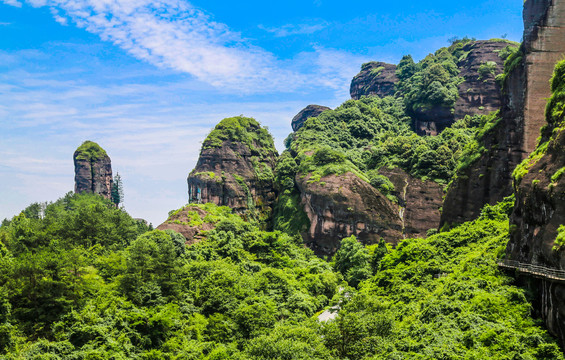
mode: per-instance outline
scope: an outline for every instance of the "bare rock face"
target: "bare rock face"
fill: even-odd
[[[468,55],[457,64],[460,71],[460,76],[465,80],[458,86],[459,98],[455,104],[454,119],[461,119],[466,115],[487,114],[500,108],[501,104],[501,90],[499,85],[495,80],[495,74],[500,74],[503,72],[504,62],[498,53],[509,45],[506,41],[475,41],[468,44],[464,47],[464,51],[468,51]],[[494,73],[488,73],[480,74],[479,71],[480,66],[489,63],[494,64]]]
[[[363,96],[377,96],[382,97],[395,95],[395,86],[399,80],[396,74],[396,65],[380,62],[371,61],[362,65],[360,73],[353,78],[350,88],[350,94],[353,99],[358,100]]]
[[[387,242],[395,244],[402,239],[402,224],[395,205],[370,185],[353,174],[348,172],[342,175],[330,175],[322,177],[319,181],[310,181],[310,175],[303,176],[299,174],[296,177],[296,183],[300,191],[302,204],[311,224],[308,232],[302,235],[306,243],[318,256],[332,256],[340,246],[340,240],[354,234],[360,242],[367,244],[377,243],[382,237]]]
[[[535,147],[541,126],[545,125],[544,112],[546,101],[550,94],[549,83],[555,64],[565,53],[565,3],[552,0],[527,0],[524,4],[524,42],[521,48],[521,58],[506,80],[501,109],[501,121],[495,131],[484,139],[484,145],[487,150],[476,162],[459,174],[448,191],[443,208],[442,223],[460,223],[474,219],[478,216],[483,205],[487,203],[494,204],[512,193],[512,171]]]
[[[291,124],[293,131],[298,131],[304,124],[308,118],[316,117],[326,110],[332,110],[328,107],[319,105],[308,105],[297,114],[292,120]]]
[[[75,193],[80,193],[84,192],[98,194],[108,199],[111,197],[112,179],[112,174],[111,161],[105,150],[100,147],[97,143],[90,141],[85,141],[82,145],[78,147],[73,156],[75,171]]]
[[[427,230],[439,227],[440,217],[440,209],[442,205],[443,195],[442,187],[438,183],[428,180],[424,181],[413,177],[401,169],[397,168],[392,169],[382,168],[378,172],[385,176],[394,184],[396,191],[396,196],[399,200],[399,215],[402,225],[404,237],[410,238],[417,237],[426,237]]]
[[[235,117],[222,120],[209,135],[203,144],[199,159],[195,168],[188,176],[188,194],[190,203],[211,203],[232,208],[237,213],[256,219],[266,219],[271,216],[273,202],[276,196],[273,183],[274,178],[273,169],[278,155],[271,136],[255,119],[241,117]]]

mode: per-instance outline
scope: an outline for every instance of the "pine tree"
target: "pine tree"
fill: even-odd
[[[120,203],[124,203],[124,198],[122,181],[120,176],[117,172],[116,175],[113,180],[112,188],[111,193],[111,199],[117,208],[118,207]]]

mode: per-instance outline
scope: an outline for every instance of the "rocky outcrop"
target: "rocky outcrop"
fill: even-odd
[[[469,53],[457,63],[460,73],[459,76],[465,80],[458,87],[459,97],[455,105],[454,114],[454,119],[460,119],[467,115],[486,114],[499,109],[501,105],[501,90],[499,85],[495,80],[495,75],[503,73],[504,62],[499,53],[510,44],[505,41],[488,40],[490,41],[474,41],[466,45],[462,50]],[[493,64],[492,72],[480,72],[479,68],[487,64]]]
[[[90,141],[85,141],[82,145],[78,147],[73,156],[75,171],[75,193],[91,193],[98,194],[108,199],[111,197],[112,181],[112,174],[111,161],[105,150],[100,147],[97,143]]]
[[[319,105],[308,105],[297,114],[292,120],[291,124],[293,131],[297,131],[303,126],[307,119],[314,117],[316,117],[326,110],[332,110],[328,107]]]
[[[350,94],[352,99],[358,100],[363,96],[377,96],[382,97],[395,95],[395,86],[399,80],[396,74],[396,65],[380,62],[371,61],[362,65],[360,73],[353,78],[350,88]]]
[[[534,148],[542,126],[545,125],[544,112],[546,101],[550,94],[549,82],[555,63],[565,54],[565,3],[552,0],[527,0],[524,4],[524,42],[515,66],[506,78],[500,115],[501,119],[499,127],[484,139],[485,152],[476,162],[459,174],[448,191],[443,208],[442,223],[459,223],[477,218],[483,205],[487,203],[494,204],[512,193],[512,171]]]
[[[507,41],[486,40],[484,41],[473,41],[466,44],[461,50],[465,55],[458,61],[457,66],[460,72],[459,76],[465,80],[458,85],[458,98],[453,109],[440,106],[416,110],[414,116],[414,125],[416,132],[422,135],[435,136],[449,126],[456,120],[463,118],[467,115],[487,114],[500,108],[501,104],[501,93],[499,84],[495,80],[495,75],[503,72],[504,62],[499,55],[500,51],[509,45]],[[479,69],[487,64],[492,64],[491,71],[480,72]]]
[[[401,169],[397,168],[390,169],[386,168],[380,168],[379,173],[385,176],[392,182],[395,187],[395,195],[399,201],[399,215],[403,230],[402,232],[405,238],[420,237],[425,237],[428,229],[438,228],[440,220],[440,209],[442,205],[443,195],[443,191],[442,186],[435,182],[428,180],[422,180],[413,177]]]
[[[210,204],[201,205],[199,204],[189,204],[175,211],[171,211],[167,220],[157,227],[158,230],[172,230],[181,234],[186,238],[186,244],[190,245],[204,239],[207,231],[213,230],[216,226],[218,219],[227,219],[238,216],[231,213],[231,209],[217,207]],[[217,216],[219,214],[222,216]]]
[[[158,230],[172,230],[179,233],[185,237],[187,241],[187,244],[192,244],[204,238],[202,232],[212,230],[215,225],[209,222],[202,221],[208,214],[208,212],[198,206],[190,205],[172,213],[166,221],[157,227]]]
[[[273,169],[278,155],[271,136],[258,122],[251,118],[239,117],[223,119],[208,136],[204,142],[197,164],[188,177],[188,189],[189,203],[206,203],[210,202],[218,205],[231,207],[234,211],[247,217],[264,220],[270,216],[272,211],[272,204],[275,198]]]
[[[343,238],[353,235],[361,242],[365,244],[372,244],[377,242],[382,238],[388,242],[395,244],[402,239],[402,225],[396,206],[369,184],[349,172],[342,175],[330,175],[322,177],[319,181],[312,181],[310,175],[297,175],[296,180],[304,210],[310,221],[310,227],[303,237],[306,244],[319,256],[331,256],[337,251]]]

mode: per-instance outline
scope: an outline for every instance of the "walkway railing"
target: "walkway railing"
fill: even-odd
[[[531,264],[521,263],[517,261],[504,259],[498,262],[498,266],[502,268],[513,269],[519,272],[529,274],[538,277],[550,280],[559,281],[565,281],[565,270],[560,270],[553,268],[549,268],[541,266]]]

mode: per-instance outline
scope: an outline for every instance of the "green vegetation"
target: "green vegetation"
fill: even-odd
[[[504,69],[503,73],[496,76],[496,80],[498,81],[504,91],[506,87],[506,80],[510,73],[512,73],[517,66],[522,63],[523,53],[521,47],[516,47],[509,44],[503,51],[499,52],[499,56],[505,59],[504,65]]]
[[[80,160],[87,160],[91,162],[94,161],[99,160],[107,156],[107,152],[96,143],[91,141],[85,141],[76,149],[75,153],[75,157]]]
[[[0,227],[0,357],[7,359],[270,359],[457,359],[564,359],[557,345],[530,315],[531,307],[524,292],[511,284],[511,279],[497,270],[496,257],[504,252],[508,234],[508,214],[513,203],[512,199],[495,206],[486,205],[479,219],[425,239],[406,239],[393,250],[383,242],[364,248],[354,237],[344,239],[331,264],[313,255],[312,251],[303,246],[301,238],[278,232],[266,232],[232,214],[228,208],[207,204],[171,211],[171,217],[187,213],[196,221],[195,213],[205,213],[215,228],[205,233],[202,241],[187,247],[181,235],[171,231],[139,229],[131,217],[98,195],[70,195],[44,208],[36,203]],[[333,320],[319,322],[316,318],[323,310],[338,305],[339,315]]]
[[[328,325],[325,333],[327,341],[342,340],[343,347],[336,347],[338,358],[361,359],[564,359],[559,347],[539,326],[539,321],[530,318],[531,307],[523,291],[511,285],[511,279],[500,273],[496,264],[497,254],[503,253],[508,239],[508,213],[514,201],[510,200],[495,206],[486,206],[478,220],[464,224],[448,232],[437,234],[425,239],[407,239],[382,258],[377,273],[369,279],[360,283],[358,291],[346,303],[336,321]]]
[[[416,64],[412,60],[411,56],[405,56],[400,62],[397,68],[397,74],[400,80],[397,86],[398,91],[402,94],[408,113],[413,114],[431,109],[435,107],[453,108],[458,98],[458,85],[463,82],[463,78],[459,77],[459,71],[457,64],[460,57],[465,55],[462,49],[465,44],[464,42],[458,42],[447,48],[443,48],[428,56]]]
[[[554,251],[558,251],[562,249],[565,244],[565,225],[560,225],[557,231],[557,235],[555,241],[554,240],[554,245],[552,249]]]
[[[111,189],[111,200],[117,208],[119,204],[124,202],[124,197],[123,184],[120,176],[118,172],[114,177]]]
[[[202,149],[217,148],[221,147],[224,141],[238,142],[247,146],[253,155],[263,159],[273,155],[276,151],[273,140],[267,129],[263,127],[254,119],[240,116],[224,119],[212,130],[203,143]]]
[[[514,183],[516,187],[519,185],[523,177],[529,172],[530,168],[534,166],[545,154],[549,145],[549,141],[547,141],[537,147],[536,150],[531,153],[528,158],[523,161],[517,166],[513,172]]]
[[[271,337],[284,330],[286,338],[302,334],[292,342],[294,350],[318,343],[311,351],[322,359],[328,358],[312,316],[327,306],[336,293],[340,278],[329,265],[302,246],[300,239],[276,232],[263,232],[230,212],[228,208],[206,204],[198,207],[215,218],[216,228],[206,233],[206,240],[187,248],[181,234],[158,230],[138,232],[134,219],[98,195],[69,195],[55,203],[47,205],[44,218],[27,218],[23,212],[0,227],[0,357],[7,359],[123,359],[128,358],[151,359],[249,359],[261,352],[277,350]],[[172,213],[178,216],[184,208]]]
[[[316,118],[309,119],[301,129],[294,135],[287,157],[292,156],[296,165],[285,179],[293,179],[293,174],[312,174],[314,182],[329,174],[340,174],[351,172],[367,182],[372,182],[378,189],[382,182],[376,180],[374,170],[384,167],[400,167],[415,177],[431,179],[446,184],[452,176],[467,144],[481,131],[483,136],[490,118],[476,116],[462,119],[436,137],[419,137],[410,127],[410,119],[406,114],[404,105],[401,99],[372,97],[359,100],[349,100],[334,110],[326,111]]]
[[[488,78],[490,76],[495,76],[496,66],[496,62],[492,61],[488,61],[486,62],[481,64],[478,69],[479,76],[479,80]]]
[[[166,221],[166,223],[171,223],[187,225],[193,227],[198,227],[202,228],[203,223],[215,224],[224,219],[235,219],[240,217],[232,213],[232,209],[226,206],[218,206],[212,203],[206,203],[204,204],[189,204],[177,210],[173,210],[169,212],[169,217]]]
[[[554,183],[558,182],[565,172],[565,167],[562,167],[553,174],[551,178],[551,182]]]
[[[551,130],[560,126],[563,125],[565,105],[565,60],[561,60],[556,64],[553,75],[550,81],[552,95],[549,99],[546,106],[546,120],[549,126],[547,130]],[[546,134],[547,138],[552,134]]]

